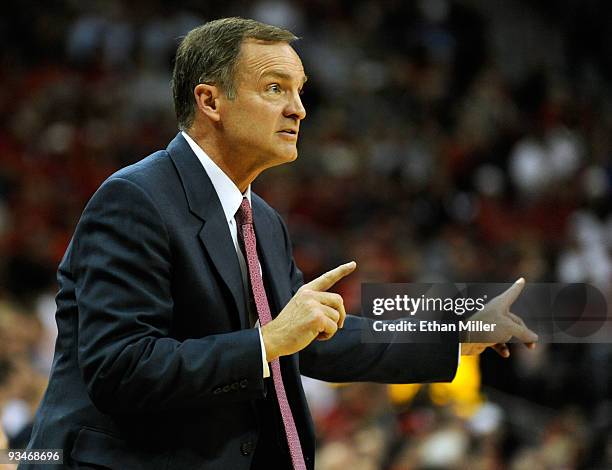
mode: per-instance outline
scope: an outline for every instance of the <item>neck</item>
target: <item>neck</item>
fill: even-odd
[[[248,187],[263,169],[248,168],[245,164],[247,159],[240,158],[241,152],[233,151],[231,147],[217,139],[212,132],[202,132],[197,130],[195,126],[185,132],[189,135],[208,156],[234,183],[241,193],[244,193]]]

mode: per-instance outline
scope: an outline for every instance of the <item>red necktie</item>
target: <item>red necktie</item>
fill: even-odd
[[[236,217],[239,227],[239,232],[243,242],[247,261],[250,284],[261,327],[272,320],[271,314],[260,271],[256,247],[256,239],[253,225],[252,210],[247,198],[243,198],[241,205],[237,212]],[[283,383],[279,359],[271,361],[271,372],[284,427],[293,466],[295,470],[305,470],[306,468],[299,437]]]

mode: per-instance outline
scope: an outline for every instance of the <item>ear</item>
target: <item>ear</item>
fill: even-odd
[[[197,108],[210,119],[216,122],[220,120],[219,105],[220,90],[216,86],[208,84],[198,84],[194,89],[194,95]]]

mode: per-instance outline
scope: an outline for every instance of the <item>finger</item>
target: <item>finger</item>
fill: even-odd
[[[346,315],[343,299],[339,294],[327,292],[312,291],[312,297],[316,300],[322,304],[334,308],[339,314],[338,326],[342,329]]]
[[[526,326],[524,322],[521,317],[511,312],[507,312],[507,314],[513,321],[519,325],[524,326]]]
[[[321,305],[320,307],[322,311],[328,319],[329,319],[338,325],[340,317],[340,313],[334,308],[330,307],[326,305]]]
[[[511,334],[515,337],[520,341],[524,343],[535,343],[538,339],[538,335],[534,332],[525,326],[517,325],[519,324],[512,322],[514,323],[509,324],[514,326],[511,329]]]
[[[479,355],[488,347],[494,344],[480,343],[463,343],[461,349],[461,355]]]
[[[492,346],[492,348],[501,356],[505,358],[507,358],[510,356],[510,352],[509,348],[506,343],[499,343]]]
[[[523,320],[517,315],[511,312],[508,312],[508,316],[516,323],[526,328],[527,328]],[[524,343],[525,346],[530,349],[534,349],[536,347],[536,343],[534,342],[527,342],[529,343]]]
[[[303,288],[319,291],[325,291],[329,289],[337,282],[354,271],[356,267],[356,263],[353,261],[341,265],[325,273],[303,286]]]
[[[333,337],[338,329],[337,323],[326,317],[322,324],[322,329],[316,338],[318,340],[327,340]]]
[[[521,277],[509,288],[504,292],[500,295],[503,299],[508,305],[508,306],[514,303],[524,288],[525,286],[525,280]]]

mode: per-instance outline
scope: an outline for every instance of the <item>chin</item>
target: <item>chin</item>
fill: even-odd
[[[272,161],[271,166],[276,166],[281,165],[286,163],[290,163],[296,160],[298,156],[298,153],[296,149],[295,151],[288,153],[280,155]]]

